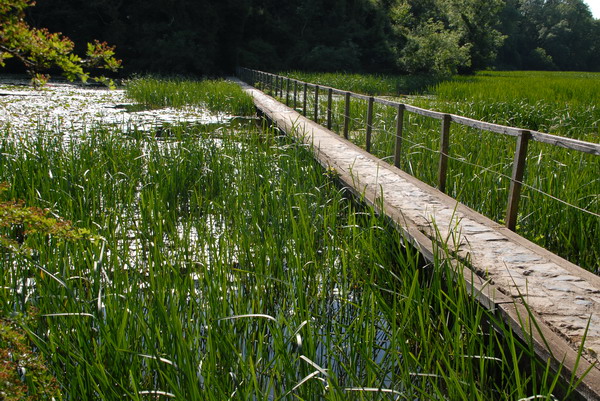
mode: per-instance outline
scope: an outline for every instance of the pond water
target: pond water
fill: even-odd
[[[95,126],[111,127],[117,131],[134,130],[147,131],[168,124],[192,123],[197,124],[226,124],[233,117],[223,114],[211,113],[199,107],[148,109],[135,104],[126,97],[126,90],[92,87],[68,83],[52,82],[40,89],[34,89],[26,79],[13,78],[0,76],[0,132],[7,129],[25,134],[37,133],[39,129],[72,134],[84,131]]]

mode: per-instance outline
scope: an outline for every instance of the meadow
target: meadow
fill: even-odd
[[[563,136],[599,144],[600,102],[600,75],[592,73],[524,72],[485,72],[437,83],[409,96],[399,94],[410,93],[411,87],[400,88],[393,99],[399,102],[441,112],[459,115],[484,121]],[[596,273],[600,272],[600,161],[597,156],[534,142],[530,142],[517,227],[518,233],[578,265]],[[447,193],[479,212],[499,222],[504,222],[512,166],[516,144],[514,138],[453,124],[450,131],[449,166]],[[404,113],[401,168],[430,185],[436,186],[440,143],[440,121],[410,113]],[[387,161],[393,162],[397,113],[394,108],[375,104],[372,128],[373,141],[372,152]],[[365,147],[367,103],[353,98],[350,109],[350,139],[360,146]],[[345,91],[366,84],[363,93],[376,94],[380,87],[358,77],[341,75],[335,79],[329,74],[323,74],[323,80],[315,80],[323,85],[340,83],[346,76]],[[343,130],[345,101],[339,97],[332,104],[332,129],[340,134]],[[323,124],[326,114],[326,101],[320,95],[319,118]],[[306,114],[312,116],[315,96],[309,91]],[[313,74],[294,74],[300,78],[315,79]],[[389,89],[381,89],[383,95],[389,95]],[[391,80],[383,87],[391,87],[390,82],[400,82]],[[297,105],[302,112],[302,104]]]
[[[167,132],[129,130],[121,134],[98,126],[73,136],[39,129],[37,135],[24,136],[5,128],[0,137],[0,182],[5,182],[4,201],[23,200],[18,205],[43,208],[52,216],[88,233],[75,239],[15,226],[3,226],[1,234],[9,239],[19,228],[26,233],[16,249],[1,248],[0,307],[3,315],[25,332],[55,378],[64,400],[224,400],[347,400],[462,400],[568,398],[575,379],[565,385],[549,367],[535,359],[532,344],[519,342],[498,318],[471,300],[463,282],[454,283],[455,269],[442,260],[427,264],[389,223],[337,185],[334,174],[323,169],[313,158],[310,149],[267,127],[251,124],[209,130],[199,126],[172,126]],[[27,371],[24,380],[41,400],[51,398]],[[179,96],[189,88],[182,81],[172,95]]]

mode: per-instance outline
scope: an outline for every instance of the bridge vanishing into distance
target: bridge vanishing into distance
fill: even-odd
[[[253,98],[258,111],[266,117],[279,129],[311,146],[315,156],[324,167],[336,169],[341,183],[366,202],[388,216],[427,260],[455,254],[453,263],[465,265],[470,269],[457,269],[475,299],[510,325],[516,334],[524,341],[533,341],[538,357],[545,361],[550,359],[552,367],[568,381],[573,375],[584,378],[577,390],[579,398],[600,401],[600,277],[577,266],[523,238],[508,228],[476,212],[440,191],[418,180],[400,169],[381,160],[337,134],[318,124],[259,90],[242,82],[237,81]]]

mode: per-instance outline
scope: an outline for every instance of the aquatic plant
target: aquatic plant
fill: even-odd
[[[223,80],[201,80],[195,81],[178,78],[163,79],[150,77],[129,80],[125,85],[128,97],[143,105],[159,108],[164,107],[173,107],[196,106],[205,108],[211,111],[227,113],[234,115],[251,115],[255,113],[255,108],[250,96],[243,92],[239,85]]]

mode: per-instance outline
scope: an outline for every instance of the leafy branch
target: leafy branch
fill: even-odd
[[[62,240],[67,240],[74,241],[84,239],[93,239],[92,234],[88,230],[74,227],[70,222],[61,218],[53,217],[49,209],[44,209],[36,207],[26,206],[22,200],[0,201],[0,247],[16,253],[25,253],[31,250],[25,243],[27,238],[36,234],[51,237]],[[9,190],[9,185],[5,183],[0,183],[0,198],[5,197],[5,192]]]
[[[109,45],[105,42],[96,41],[87,44],[87,48],[84,58],[74,53],[74,42],[60,33],[53,33],[44,28],[33,28],[25,20],[25,10],[36,3],[32,0],[0,0],[0,67],[4,67],[7,59],[14,58],[24,65],[32,79],[32,83],[37,86],[42,86],[50,79],[49,75],[42,73],[53,67],[60,69],[65,77],[72,81],[78,79],[86,83],[89,78],[95,81],[113,87],[113,81],[104,76],[98,76],[90,77],[88,70],[95,68],[115,72],[121,67],[121,61],[115,58],[115,47]]]

